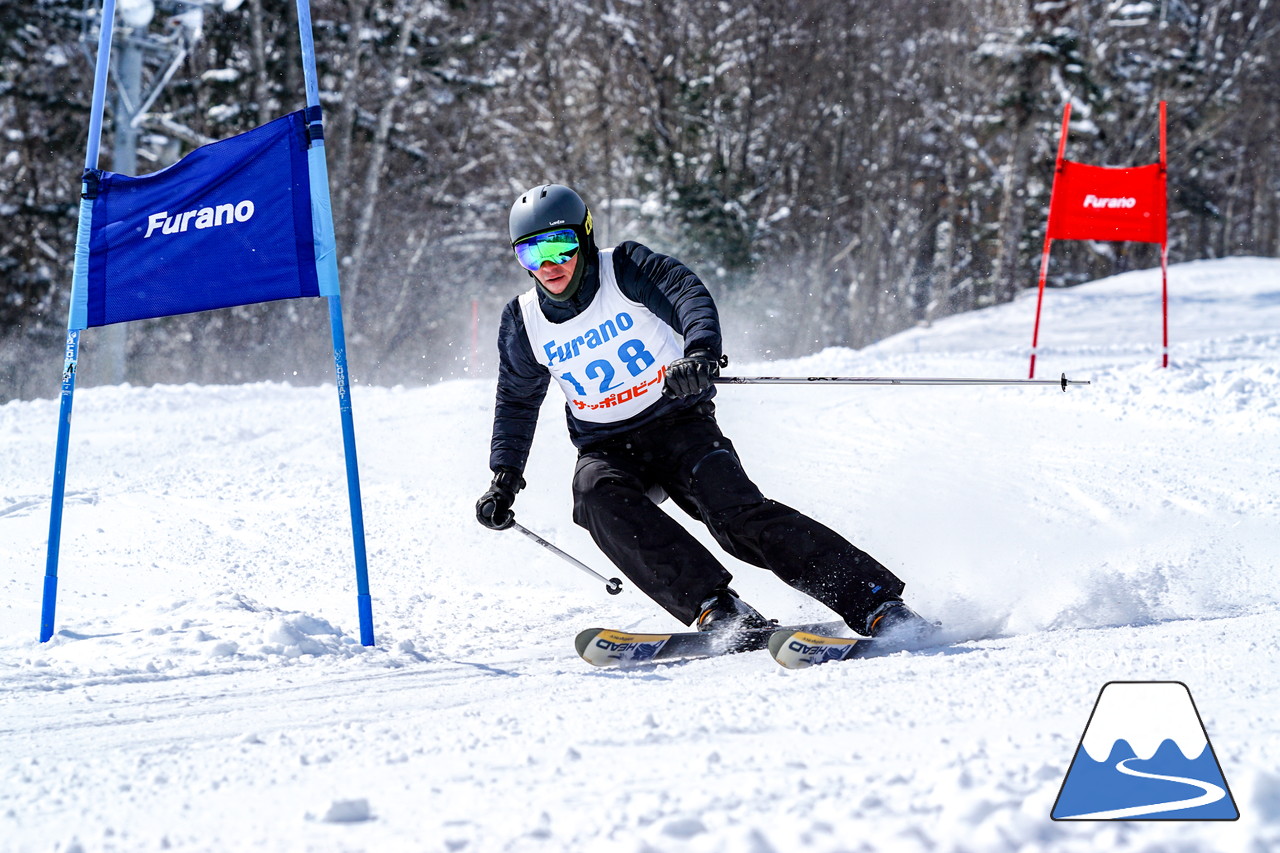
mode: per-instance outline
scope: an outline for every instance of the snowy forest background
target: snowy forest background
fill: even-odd
[[[1238,254],[1280,256],[1279,12],[1271,0],[1089,0],[1029,3],[1006,0],[736,0],[721,2],[618,0],[312,0],[353,379],[362,383],[411,384],[489,370],[499,306],[528,284],[509,256],[505,215],[516,192],[551,179],[575,186],[592,206],[604,245],[633,238],[686,260],[714,289],[726,315],[727,350],[739,358],[796,356],[830,346],[860,347],[915,324],[1006,300],[1035,283],[1062,105],[1073,103],[1068,158],[1103,165],[1138,165],[1158,158],[1158,101],[1167,99],[1171,262]],[[0,400],[57,394],[99,10],[99,0],[0,0]],[[142,74],[149,87],[179,55],[173,75],[138,122],[138,173],[161,169],[200,144],[233,135],[304,105],[294,0],[159,0]],[[283,379],[305,385],[333,377],[323,301],[293,301],[130,324],[124,377],[132,384]],[[1157,246],[1061,242],[1055,246],[1050,283],[1060,287],[1159,262]],[[82,382],[106,381],[97,364],[104,329],[83,337]],[[108,109],[101,167],[111,168],[113,113]]]

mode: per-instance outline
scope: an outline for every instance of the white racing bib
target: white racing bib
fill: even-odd
[[[613,249],[599,251],[599,289],[589,308],[577,316],[559,325],[546,320],[539,307],[536,286],[518,299],[527,335],[536,359],[547,368],[560,386],[576,419],[596,423],[610,423],[632,418],[659,400],[667,365],[684,354],[671,327],[642,304],[628,300],[617,285],[612,259]]]

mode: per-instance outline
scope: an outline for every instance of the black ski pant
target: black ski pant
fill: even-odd
[[[828,606],[857,631],[863,629],[867,615],[884,601],[900,597],[905,584],[883,565],[827,527],[793,509],[763,496],[746,474],[730,441],[723,436],[714,418],[714,404],[707,402],[580,450],[573,481],[574,521],[589,531],[599,547],[633,584],[685,625],[695,621],[700,604],[732,576],[698,540],[656,504],[664,491],[684,512],[704,523],[722,549],[743,562],[772,571],[783,581]]]

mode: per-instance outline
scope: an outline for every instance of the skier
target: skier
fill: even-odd
[[[534,281],[534,287],[505,305],[498,335],[499,369],[490,461],[493,483],[476,504],[478,521],[494,531],[510,527],[541,405],[552,377],[566,395],[568,430],[579,453],[572,485],[574,522],[588,530],[599,548],[641,590],[683,624],[696,624],[699,631],[731,632],[770,624],[730,588],[731,575],[702,544],[657,505],[666,497],[706,526],[722,549],[738,559],[765,569],[834,610],[857,634],[907,642],[923,637],[933,627],[902,603],[903,582],[876,560],[822,524],[763,495],[745,473],[734,446],[718,429],[713,400],[721,359],[721,336],[717,308],[702,281],[679,261],[630,240],[608,250],[596,247],[590,210],[577,193],[562,184],[536,185],[516,198],[509,217],[510,240],[517,259]]]

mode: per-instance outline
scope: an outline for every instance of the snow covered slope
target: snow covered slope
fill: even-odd
[[[357,387],[354,392],[378,646],[360,647],[339,426],[332,387],[101,387],[76,394],[56,637],[37,644],[57,409],[53,399],[0,407],[0,850],[739,851],[1219,851],[1280,849],[1280,260],[1242,258],[1177,265],[1171,269],[1172,368],[1159,370],[1159,270],[1136,272],[1046,296],[1038,372],[1093,381],[1087,388],[724,387],[718,396],[721,420],[763,491],[839,529],[907,579],[909,601],[962,642],[948,649],[784,672],[761,653],[620,672],[593,670],[573,655],[572,638],[581,627],[672,628],[671,620],[629,587],[618,597],[514,532],[489,533],[473,521],[473,503],[486,486],[492,381],[457,381],[417,390]],[[1051,822],[1049,814],[1100,688],[1112,680],[1180,680],[1190,688],[1242,817],[1235,823]],[[730,373],[1024,377],[1035,299],[1031,291],[1013,303],[943,321],[857,352],[835,349],[786,364],[733,364]],[[569,517],[571,450],[559,401],[549,399],[516,513],[520,521],[606,574],[615,574]],[[828,615],[769,575],[725,558],[745,599],[782,621]]]

